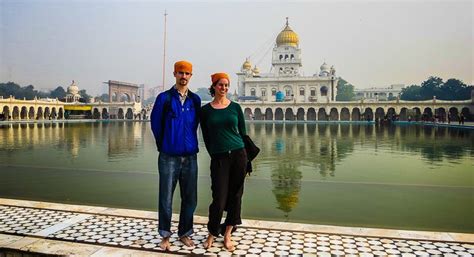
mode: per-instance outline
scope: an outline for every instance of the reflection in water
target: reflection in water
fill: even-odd
[[[292,123],[280,124],[265,123],[263,124],[254,123],[249,125],[249,133],[263,150],[258,158],[256,170],[263,166],[271,171],[271,178],[273,187],[272,191],[278,204],[277,209],[284,211],[285,218],[297,205],[301,189],[302,169],[308,169],[318,173],[321,179],[335,177],[338,163],[344,162],[345,158],[351,156],[356,146],[360,145],[364,149],[373,149],[380,154],[390,154],[391,151],[419,153],[428,165],[436,166],[440,162],[447,160],[454,162],[461,157],[473,155],[473,134],[468,130],[451,129],[443,127],[426,127],[401,125],[397,126],[365,125],[355,124],[298,124]],[[366,169],[371,169],[372,164],[368,161]]]
[[[344,124],[279,124],[267,123],[263,124],[251,123],[249,127],[249,134],[256,139],[262,150],[259,160],[263,157],[272,159],[276,164],[278,160],[294,161],[296,167],[309,163],[323,176],[335,176],[336,164],[354,151],[354,145],[377,149],[381,146],[402,152],[420,153],[426,162],[432,164],[446,160],[455,161],[461,157],[474,155],[474,134],[471,130],[442,127],[403,125],[390,126],[376,125]],[[44,146],[52,146],[70,152],[71,157],[78,157],[80,149],[85,149],[98,144],[107,144],[107,154],[111,160],[126,157],[136,156],[138,149],[143,148],[145,135],[150,133],[147,123],[119,122],[96,122],[94,123],[40,123],[0,125],[0,146],[2,150],[13,150],[25,148],[32,149]]]
[[[377,125],[315,123],[311,124],[275,123],[249,123],[247,131],[262,151],[254,163],[254,174],[248,180],[243,211],[245,216],[266,219],[284,220],[309,223],[428,229],[474,231],[474,224],[467,224],[466,220],[471,220],[473,187],[472,174],[474,150],[474,131],[453,128],[410,125],[381,126]],[[96,122],[90,123],[0,124],[0,197],[5,197],[154,210],[157,203],[157,156],[156,147],[149,123],[127,122]],[[200,140],[199,169],[199,197],[197,214],[206,215],[210,198],[209,157],[204,149],[204,144]],[[375,208],[383,211],[372,215]]]
[[[135,124],[132,122],[121,122],[116,126],[110,126],[108,133],[108,154],[109,160],[118,160],[122,158],[132,158],[137,156],[137,148],[143,146],[143,136],[146,132],[146,126],[144,126],[144,123],[139,123]]]
[[[0,149],[11,150],[24,148],[33,149],[46,147],[50,146],[57,149],[66,151],[70,154],[70,158],[74,159],[78,157],[80,153],[80,149],[87,149],[102,144],[107,144],[107,154],[110,160],[114,160],[124,158],[132,158],[137,156],[137,150],[143,147],[144,134],[148,133],[146,123],[123,122],[110,123],[106,122],[84,123],[40,123],[18,124],[0,125]]]
[[[301,182],[302,176],[301,172],[296,169],[294,163],[281,162],[277,166],[275,170],[273,168],[271,178],[273,186],[273,190],[272,191],[278,203],[278,207],[277,208],[285,213],[284,216],[288,219],[289,214],[292,210],[297,204],[299,200],[299,195],[301,188]]]

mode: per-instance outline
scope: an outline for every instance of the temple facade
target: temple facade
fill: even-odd
[[[269,73],[261,73],[257,66],[252,67],[250,60],[246,59],[238,73],[238,100],[241,102],[280,102],[303,103],[328,103],[336,101],[337,88],[336,87],[338,80],[334,66],[331,66],[326,63],[322,64],[319,71],[310,76],[304,76],[302,73],[302,57],[298,35],[291,29],[287,18],[286,24],[282,31],[278,34],[272,54],[272,67]]]

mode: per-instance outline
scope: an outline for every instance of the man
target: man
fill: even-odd
[[[159,94],[155,102],[151,115],[151,126],[159,153],[158,163],[159,177],[159,234],[163,237],[160,246],[163,250],[170,250],[171,223],[173,194],[178,180],[181,194],[181,208],[178,229],[178,235],[181,241],[187,246],[195,246],[190,236],[193,232],[193,216],[197,203],[197,154],[198,150],[197,131],[201,101],[200,97],[188,90],[188,83],[192,76],[192,63],[185,61],[177,61],[174,66],[174,76],[177,82],[172,88]]]

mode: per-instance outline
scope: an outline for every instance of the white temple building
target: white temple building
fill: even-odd
[[[402,91],[405,86],[404,84],[393,84],[388,87],[383,87],[361,88],[355,88],[354,90],[355,96],[355,100],[365,99],[366,100],[393,100],[400,96],[400,95]]]
[[[260,73],[258,67],[251,65],[249,58],[244,62],[238,75],[238,89],[239,101],[244,102],[254,101],[263,102],[283,102],[306,103],[314,102],[325,103],[336,101],[337,88],[336,87],[338,80],[334,66],[330,66],[324,62],[321,66],[320,70],[311,76],[306,76],[302,75],[302,61],[301,52],[298,35],[290,28],[287,17],[286,25],[282,31],[277,35],[275,46],[272,53],[272,67],[269,73]]]
[[[75,103],[80,101],[81,96],[79,93],[79,89],[74,80],[73,80],[71,84],[67,89],[66,100],[66,102],[71,103]]]

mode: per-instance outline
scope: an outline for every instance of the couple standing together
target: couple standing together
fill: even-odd
[[[224,245],[227,250],[233,251],[235,247],[231,237],[232,230],[241,223],[241,201],[246,173],[247,155],[244,146],[243,137],[246,133],[244,117],[240,105],[229,100],[227,96],[230,80],[226,73],[218,73],[211,75],[212,84],[208,90],[213,97],[213,101],[201,107],[201,98],[187,88],[192,75],[192,64],[186,61],[177,61],[174,66],[174,75],[176,82],[172,88],[158,95],[151,114],[151,125],[159,153],[158,163],[159,177],[159,233],[162,238],[160,246],[163,250],[170,250],[171,223],[173,194],[178,180],[180,189],[181,203],[178,230],[178,237],[183,244],[190,247],[195,245],[190,237],[193,232],[193,216],[197,203],[197,151],[198,153],[197,129],[200,121],[202,133],[206,148],[211,157],[210,171],[211,175],[212,202],[209,207],[209,220],[207,226],[209,233],[208,237],[204,243],[204,248],[210,248],[215,240],[220,234],[224,234]],[[224,210],[227,212],[225,223],[220,225]]]

